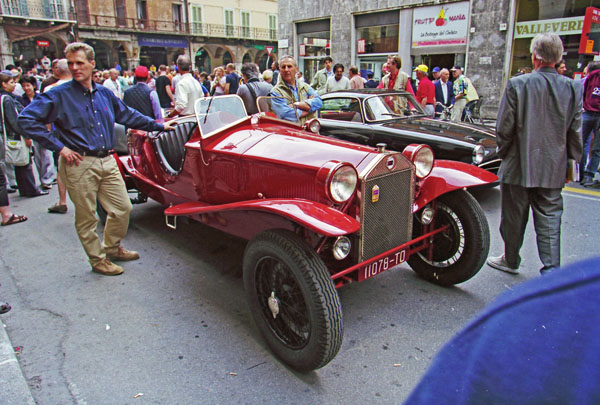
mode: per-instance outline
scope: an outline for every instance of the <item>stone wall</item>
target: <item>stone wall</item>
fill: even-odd
[[[467,69],[466,76],[470,78],[475,86],[480,96],[484,98],[482,106],[482,114],[486,117],[495,117],[507,78],[505,73],[506,69],[507,47],[510,49],[511,36],[509,34],[512,24],[510,23],[511,15],[512,0],[479,0],[471,2],[471,14],[470,27],[476,31],[470,33],[468,44],[467,63]],[[500,30],[500,24],[506,24],[506,30]]]

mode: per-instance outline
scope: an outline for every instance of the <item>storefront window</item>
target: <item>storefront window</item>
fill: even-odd
[[[398,32],[399,32],[397,23],[396,25],[390,25],[359,28],[358,31],[358,38],[364,41],[364,53],[368,54],[375,53],[396,53],[398,50]]]
[[[299,69],[302,73],[306,82],[310,83],[316,72],[324,66],[324,58],[330,55],[330,23],[329,19],[301,23],[297,23],[298,43],[298,61]]]
[[[361,14],[355,15],[356,39],[356,48],[357,60],[356,64],[359,68],[361,76],[367,78],[368,74],[373,73],[375,80],[379,80],[383,75],[382,69],[387,60],[387,55],[398,53],[399,45],[399,10],[391,10],[382,12]]]
[[[324,65],[323,59],[330,54],[329,41],[330,32],[318,32],[299,36],[299,40],[300,70],[302,71],[306,81],[310,83],[317,70],[322,69]]]
[[[532,68],[531,57],[529,49],[532,38],[538,34],[546,32],[560,35],[564,48],[564,57],[568,69],[566,74],[572,76],[574,72],[581,72],[584,66],[593,59],[593,55],[579,55],[579,46],[586,8],[591,5],[589,1],[577,0],[555,0],[551,8],[545,5],[546,1],[532,0],[520,0],[517,9],[510,74],[513,75],[523,68]]]

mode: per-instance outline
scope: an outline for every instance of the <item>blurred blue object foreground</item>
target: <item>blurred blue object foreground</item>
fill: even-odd
[[[430,368],[407,400],[406,404],[581,404],[600,404],[600,259],[596,258],[567,266],[553,272],[549,275],[525,283],[499,297],[439,352]]]

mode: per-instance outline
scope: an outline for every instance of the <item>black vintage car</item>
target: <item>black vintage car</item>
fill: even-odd
[[[390,150],[402,151],[408,144],[428,144],[434,151],[436,158],[470,163],[496,174],[500,165],[500,159],[496,152],[496,143],[494,131],[486,127],[427,118],[424,110],[409,92],[374,89],[360,89],[362,90],[340,91],[322,95],[323,105],[319,112],[320,134],[366,145],[375,146],[380,143],[385,143]]]

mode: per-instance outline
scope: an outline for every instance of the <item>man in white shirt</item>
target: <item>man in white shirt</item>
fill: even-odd
[[[329,78],[326,85],[325,93],[327,93],[339,90],[350,90],[350,82],[348,78],[343,76],[344,69],[344,65],[340,63],[334,65],[333,70],[334,72],[334,76]]]
[[[119,77],[119,73],[117,69],[113,68],[109,70],[110,77],[104,81],[103,86],[108,88],[114,93],[117,98],[122,99],[123,95],[123,91],[118,79]]]
[[[449,80],[449,70],[445,68],[440,71],[440,79],[434,82],[435,92],[436,101],[441,102],[444,106],[448,107],[454,104],[454,96],[452,83]],[[436,115],[440,116],[443,111],[443,106],[436,106]]]
[[[185,55],[180,55],[177,60],[177,64],[178,70],[181,75],[181,79],[177,83],[175,91],[175,107],[168,117],[172,117],[178,115],[187,115],[194,114],[194,105],[197,99],[205,97],[200,84],[192,75],[190,72],[191,68],[191,60]]]

